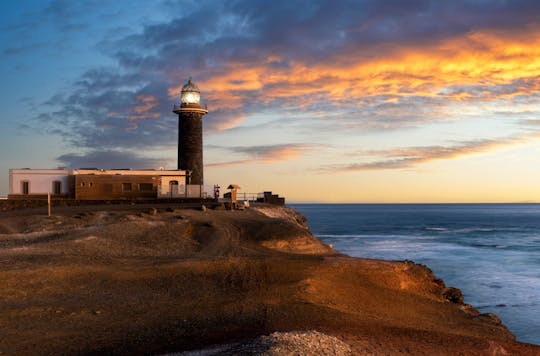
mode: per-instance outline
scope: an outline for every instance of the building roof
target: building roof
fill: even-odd
[[[197,85],[196,85],[191,81],[191,77],[186,84],[182,87],[182,92],[196,92],[200,93],[200,90]]]

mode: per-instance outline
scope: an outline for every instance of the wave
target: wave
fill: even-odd
[[[325,238],[349,238],[368,237],[384,237],[388,235],[379,235],[359,234],[314,234],[318,237]]]
[[[505,249],[510,247],[508,245],[490,244],[471,243],[467,244],[464,244],[473,247],[484,248],[488,248]]]
[[[458,228],[436,227],[425,227],[424,230],[433,231],[449,232],[456,233],[463,233],[486,232],[519,232],[520,230],[519,228],[497,227],[478,227]]]
[[[378,238],[382,239],[403,238],[413,238],[424,239],[429,237],[422,235],[417,235],[413,233],[409,234],[322,234],[314,233],[315,236],[321,238]]]
[[[482,232],[488,232],[503,231],[507,231],[506,229],[496,228],[476,227],[473,227],[469,228],[464,228],[453,230],[456,232],[463,233]]]

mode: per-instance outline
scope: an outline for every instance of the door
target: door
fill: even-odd
[[[171,198],[173,197],[177,197],[179,193],[179,190],[178,181],[171,181],[170,184],[170,190]]]
[[[29,193],[29,181],[22,181],[21,184],[21,190],[22,194],[28,195]]]
[[[62,194],[61,193],[61,182],[59,181],[54,181],[53,184],[53,194],[58,195]]]

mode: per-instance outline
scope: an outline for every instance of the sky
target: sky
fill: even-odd
[[[520,0],[418,1],[278,1],[255,0],[237,1],[104,1],[20,1],[0,1],[0,107],[0,195],[8,195],[8,168],[98,167],[103,168],[177,168],[177,118],[171,107],[179,101],[180,89],[190,76],[201,90],[201,97],[210,112],[203,118],[205,179],[206,185],[238,183],[247,194],[270,190],[286,197],[288,202],[399,203],[456,202],[540,202],[540,2]]]

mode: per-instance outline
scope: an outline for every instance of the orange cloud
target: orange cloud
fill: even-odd
[[[475,105],[483,102],[483,114],[500,111],[501,101],[506,101],[513,105],[515,97],[528,96],[540,92],[540,26],[529,26],[526,32],[508,31],[492,31],[472,32],[464,36],[444,39],[434,44],[404,45],[390,47],[386,44],[351,48],[346,52],[330,53],[326,59],[321,60],[311,59],[288,61],[277,55],[256,61],[229,61],[218,67],[199,72],[197,83],[202,91],[203,101],[210,103],[210,128],[220,131],[238,126],[254,110],[307,110],[317,116],[315,111],[322,110],[323,114],[319,118],[330,118],[329,114],[340,113],[334,119],[344,118],[343,123],[359,117],[355,124],[377,128],[409,126],[424,122],[457,120],[464,117],[453,109],[453,105],[466,102]],[[170,98],[177,98],[182,86],[168,88]],[[535,104],[539,99],[530,98],[528,105]],[[402,120],[404,113],[409,116]]]
[[[314,149],[319,146],[292,144],[290,145],[253,146],[249,147],[235,147],[225,148],[233,152],[245,154],[252,157],[249,159],[245,159],[223,162],[219,162],[207,164],[208,167],[222,167],[234,165],[257,163],[272,163],[291,160],[299,157],[305,151]]]
[[[159,106],[159,100],[155,96],[151,95],[138,95],[135,99],[135,103],[127,116],[127,120],[136,120],[141,119],[156,118],[160,117],[160,113],[151,111],[155,108]]]
[[[487,101],[540,92],[540,28],[531,27],[526,34],[509,32],[473,32],[464,37],[447,39],[435,45],[397,48],[390,50],[380,46],[365,47],[361,53],[356,48],[349,53],[337,53],[324,61],[313,64],[297,61],[278,67],[271,65],[273,61],[253,62],[230,62],[218,70],[204,74],[208,79],[200,81],[200,86],[216,108],[239,109],[255,93],[258,100],[265,102],[278,99],[300,98],[295,104],[299,106],[319,102],[338,103],[343,100],[385,95],[392,96],[395,101],[400,97],[416,96],[446,98],[450,101],[480,100]]]
[[[360,171],[371,170],[394,169],[403,169],[439,160],[449,160],[480,153],[489,152],[503,147],[516,145],[525,143],[531,140],[540,138],[540,131],[508,137],[500,139],[486,139],[463,142],[457,145],[451,146],[432,146],[401,148],[379,151],[373,151],[363,152],[364,155],[382,157],[382,159],[365,163],[357,163],[327,167],[322,170],[331,172],[340,171]]]

